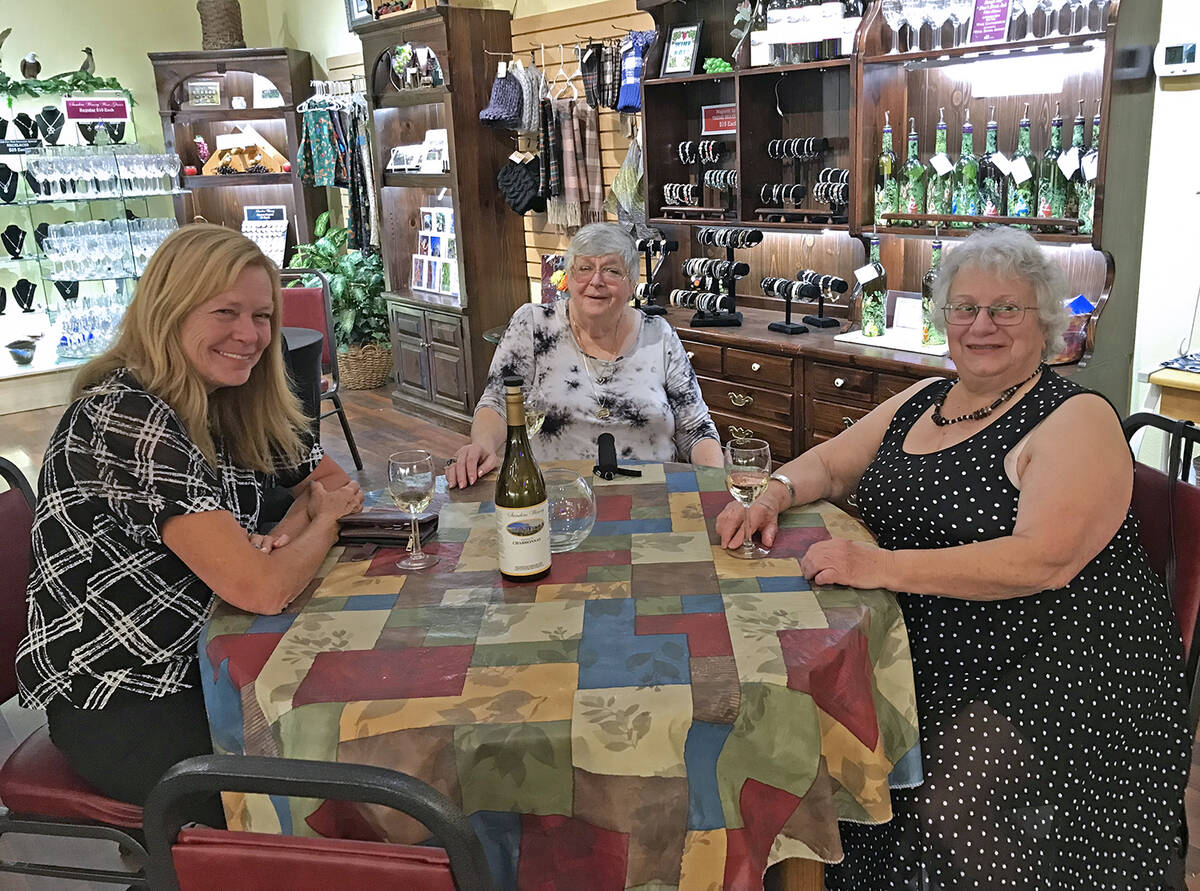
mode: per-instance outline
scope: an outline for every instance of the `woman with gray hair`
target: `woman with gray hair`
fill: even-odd
[[[538,460],[595,459],[599,434],[612,433],[620,459],[661,462],[679,460],[719,467],[723,462],[719,441],[694,373],[677,334],[662,317],[646,316],[629,305],[638,279],[638,254],[633,238],[618,224],[598,223],[582,227],[572,239],[565,260],[570,298],[548,305],[526,305],[515,312],[493,357],[486,389],[477,405],[471,429],[471,442],[458,450],[445,471],[450,487],[471,485],[498,465],[498,454],[507,433],[503,379],[511,375],[522,376],[529,417],[542,416],[541,424],[531,441]]]
[[[1043,363],[1055,353],[1065,320],[1062,277],[1029,234],[1000,228],[975,233],[948,254],[934,292],[958,379],[926,379],[890,399],[843,433],[784,465],[749,512],[731,506],[716,519],[722,545],[734,548],[756,531],[771,545],[782,509],[821,499],[841,500],[853,494],[877,545],[842,539],[814,543],[801,562],[813,584],[897,590],[911,644],[925,781],[918,788],[892,791],[893,820],[881,826],[841,825],[845,861],[827,872],[831,889],[933,888],[1090,889],[1166,888],[1178,861],[1183,791],[1190,759],[1181,639],[1163,582],[1149,567],[1130,508],[1134,465],[1115,411],[1105,399],[1061,377]]]

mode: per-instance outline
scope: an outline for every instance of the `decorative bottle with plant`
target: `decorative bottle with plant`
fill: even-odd
[[[1025,103],[1023,115],[1019,123],[1018,146],[1009,164],[1009,173],[1007,179],[1007,217],[1028,217],[1036,215],[1037,205],[1037,163],[1031,148],[1030,134],[1029,103]],[[1029,226],[1017,224],[1016,228],[1029,229]]]
[[[1059,165],[1067,179],[1065,209],[1065,217],[1069,219],[1078,219],[1079,205],[1078,187],[1082,179],[1080,166],[1085,152],[1084,135],[1085,130],[1084,99],[1079,99],[1078,104],[1078,111],[1073,123],[1073,134],[1071,147],[1060,160]]]
[[[900,212],[907,214],[920,214],[925,213],[927,185],[927,170],[919,158],[919,139],[915,127],[915,118],[909,117],[909,125],[907,159],[898,177],[900,190]],[[910,221],[898,220],[893,225],[910,227],[916,224]]]
[[[1098,172],[1099,143],[1101,123],[1100,101],[1098,99],[1096,112],[1093,118],[1091,143],[1081,160],[1079,181],[1075,184],[1078,198],[1078,218],[1080,222],[1079,233],[1090,234],[1094,231],[1094,210]]]
[[[1001,216],[1005,211],[1007,196],[1007,159],[999,152],[997,147],[998,125],[995,119],[995,105],[989,107],[989,118],[986,131],[985,153],[979,163],[979,213],[984,216]]]
[[[874,267],[873,276],[861,282],[861,296],[860,303],[862,332],[864,336],[871,337],[882,336],[886,331],[886,310],[888,289],[886,271],[880,262],[880,238],[874,234],[870,241],[870,266]]]
[[[921,287],[922,297],[922,343],[928,345],[941,345],[946,343],[945,334],[934,325],[934,305],[932,293],[932,288],[937,276],[941,261],[942,249],[942,241],[935,239],[932,243],[932,253],[931,266],[923,278]]]
[[[896,176],[896,157],[893,150],[893,132],[890,123],[890,112],[885,112],[885,122],[882,132],[881,151],[877,160],[874,221],[876,226],[891,225],[891,221],[883,218],[883,214],[899,212],[899,186]]]
[[[939,121],[937,125],[935,139],[935,151],[929,162],[927,181],[927,214],[949,215],[952,211],[953,201],[953,165],[947,153],[947,125],[944,119],[944,108],[939,108]]]
[[[1038,206],[1037,217],[1042,218],[1061,218],[1065,215],[1067,198],[1067,180],[1058,162],[1062,152],[1062,131],[1063,119],[1061,115],[1060,103],[1056,102],[1056,109],[1051,124],[1049,145],[1039,164],[1038,181]]]
[[[953,198],[952,213],[957,216],[978,216],[979,192],[979,161],[973,150],[973,126],[970,120],[970,111],[967,107],[963,126],[960,156],[954,167],[952,174],[953,188]],[[955,228],[973,228],[974,222],[955,222],[949,224]]]

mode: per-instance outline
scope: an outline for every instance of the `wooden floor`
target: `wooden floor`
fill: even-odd
[[[364,470],[356,473],[337,418],[331,416],[322,422],[322,443],[329,454],[368,490],[386,486],[387,455],[403,448],[423,448],[444,460],[468,439],[416,417],[395,411],[384,389],[373,391],[345,391],[345,408],[364,463]],[[16,463],[31,480],[35,480],[46,444],[63,411],[57,408],[0,416],[0,455]],[[13,838],[0,841],[0,858],[62,857],[67,862],[87,861],[102,868],[121,869],[112,844],[57,840],[50,842]],[[1194,749],[1192,770],[1185,798],[1193,844],[1188,856],[1188,891],[1200,891],[1200,820],[1200,747]],[[6,757],[20,740],[43,721],[39,713],[18,709],[12,701],[0,707],[0,760]],[[54,891],[65,888],[112,889],[112,885],[89,885],[0,874],[0,891]],[[861,891],[886,891],[879,888]]]

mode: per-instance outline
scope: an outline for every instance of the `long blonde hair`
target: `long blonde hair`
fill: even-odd
[[[188,434],[212,465],[216,463],[216,440],[221,442],[235,465],[267,473],[272,472],[276,455],[298,460],[303,454],[302,435],[309,423],[288,385],[280,341],[282,298],[277,269],[253,242],[236,231],[209,224],[191,224],[178,229],[165,239],[148,264],[122,322],[118,338],[109,349],[79,370],[72,398],[105,381],[116,369],[129,368],[143,387],[169,404],[182,420]],[[272,293],[271,342],[242,386],[219,388],[211,394],[186,356],[181,339],[182,323],[195,308],[233,287],[242,272],[255,265],[268,272]]]

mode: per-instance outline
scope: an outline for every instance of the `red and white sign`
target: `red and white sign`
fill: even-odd
[[[701,135],[734,134],[737,130],[737,104],[716,105],[702,106],[702,126]]]
[[[64,102],[67,119],[78,121],[123,121],[129,119],[129,101],[124,98],[66,98]]]

